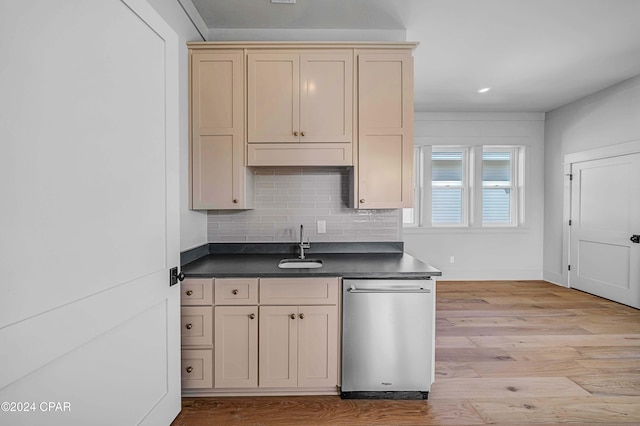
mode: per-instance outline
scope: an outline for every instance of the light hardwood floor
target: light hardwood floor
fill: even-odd
[[[640,311],[584,293],[540,281],[490,281],[486,282],[437,282],[436,381],[426,401],[393,401],[341,400],[338,396],[309,397],[270,397],[184,398],[182,411],[172,426],[213,425],[366,425],[383,424],[387,425],[562,424],[640,424]]]

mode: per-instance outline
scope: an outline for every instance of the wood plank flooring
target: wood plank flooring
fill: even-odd
[[[605,425],[640,424],[640,311],[584,293],[540,281],[437,282],[436,380],[427,401],[395,401],[341,400],[338,396],[285,397],[184,398],[182,411],[172,426],[225,425],[383,425],[570,424],[601,424]]]

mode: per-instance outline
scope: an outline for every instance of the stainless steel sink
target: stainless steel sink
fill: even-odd
[[[319,268],[323,266],[322,260],[318,259],[282,259],[277,267],[286,269],[293,268],[307,268],[305,269],[314,268]]]

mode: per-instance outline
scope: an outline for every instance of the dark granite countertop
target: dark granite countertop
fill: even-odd
[[[186,277],[198,278],[213,277],[311,277],[334,276],[346,278],[423,278],[443,275],[440,271],[404,252],[402,243],[312,243],[312,250],[305,250],[308,259],[322,259],[323,267],[314,269],[282,269],[277,266],[282,258],[298,258],[295,244],[210,244],[206,247],[201,247],[190,253],[183,253],[183,263],[182,270]]]

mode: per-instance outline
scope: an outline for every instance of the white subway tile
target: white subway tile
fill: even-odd
[[[350,190],[349,171],[344,168],[292,168],[258,168],[254,170],[255,178],[255,209],[242,211],[209,211],[207,218],[209,242],[296,242],[299,237],[299,225],[304,223],[306,234],[312,241],[396,241],[401,239],[401,211],[393,209],[375,210],[355,210],[346,206]],[[316,231],[316,220],[325,220],[327,224],[327,233],[318,235]]]

